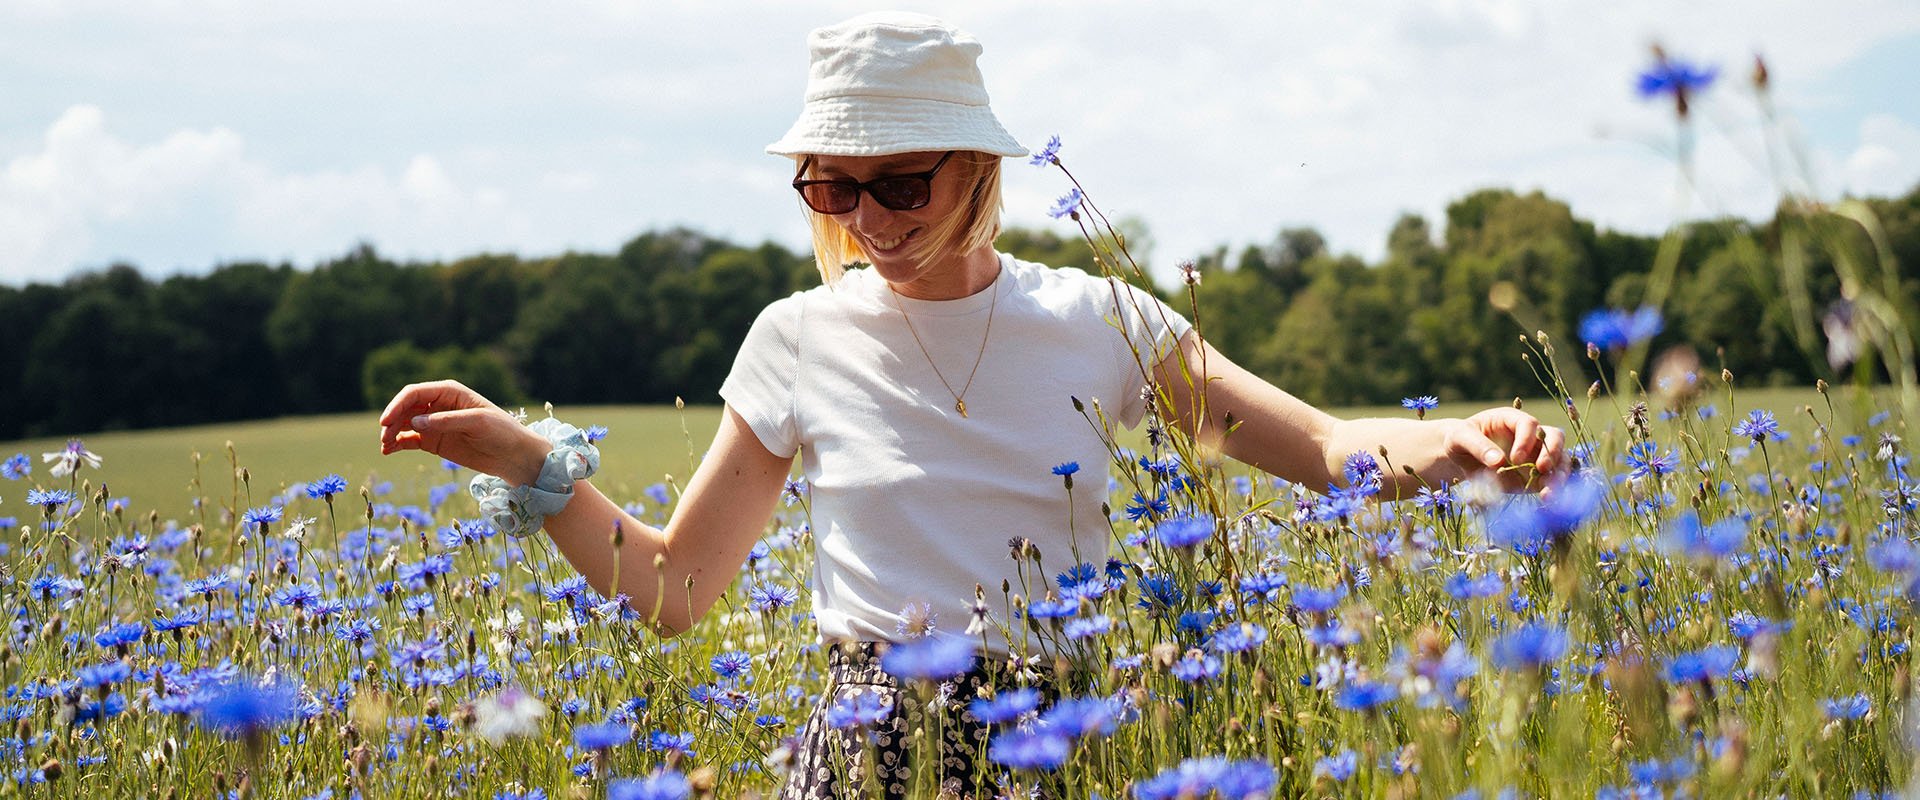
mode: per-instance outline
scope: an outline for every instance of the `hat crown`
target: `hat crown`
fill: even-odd
[[[900,12],[876,12],[812,31],[809,36],[810,65],[806,99],[811,101],[839,97],[866,96],[922,99],[985,107],[989,100],[977,62],[983,48],[972,36],[930,16]]]

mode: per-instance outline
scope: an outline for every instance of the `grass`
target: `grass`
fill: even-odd
[[[91,433],[82,437],[88,448],[109,458],[105,478],[110,497],[129,497],[129,512],[144,517],[151,511],[162,519],[186,519],[194,515],[193,497],[202,497],[210,508],[233,507],[236,482],[228,448],[247,471],[254,497],[264,498],[327,474],[341,474],[357,487],[392,481],[401,490],[417,490],[445,479],[438,458],[409,452],[383,458],[377,453],[377,411],[227,423],[144,431]],[[718,426],[722,409],[710,406],[585,406],[556,408],[555,415],[579,425],[606,425],[611,433],[601,444],[604,467],[596,482],[615,497],[638,497],[644,487],[671,479],[683,486]],[[1771,410],[1782,419],[1799,418],[1801,406],[1823,406],[1821,396],[1808,389],[1768,388],[1741,391],[1742,403]],[[64,436],[0,443],[0,457],[24,452],[38,464],[40,454],[64,447]],[[1835,390],[1837,410],[1842,419],[1857,423],[1869,414],[1853,390]],[[1339,417],[1403,416],[1408,412],[1396,406],[1362,406],[1330,410]],[[1431,416],[1467,415],[1492,403],[1444,402]],[[0,493],[0,514],[23,514],[22,492]],[[1555,414],[1550,399],[1531,399],[1525,406],[1550,422]],[[1137,448],[1142,444],[1136,432],[1122,438],[1122,443]],[[240,509],[260,504],[241,496]]]
[[[1625,424],[1626,401],[1585,401],[1571,435],[1590,447],[1587,494],[1564,488],[1548,506],[1461,489],[1449,507],[1341,502],[1195,458],[1182,436],[1113,463],[1113,560],[1067,582],[1062,553],[1022,560],[1006,596],[989,589],[993,635],[1047,645],[1058,689],[1084,724],[1054,755],[982,753],[988,781],[1078,798],[1207,797],[1230,764],[1252,797],[1493,797],[1510,788],[1523,796],[1875,796],[1907,786],[1914,758],[1905,742],[1915,604],[1920,597],[1920,502],[1898,441],[1887,459],[1875,447],[1904,425],[1807,390],[1703,396],[1717,411],[1651,415],[1642,430]],[[96,501],[26,507],[25,490],[67,488],[38,463],[29,481],[5,484],[0,618],[11,620],[1,661],[0,797],[396,797],[590,798],[763,796],[780,783],[780,754],[825,687],[805,594],[813,553],[805,504],[786,504],[714,613],[670,642],[649,635],[630,611],[596,597],[539,536],[514,541],[475,527],[459,479],[425,455],[374,459],[370,414],[87,437],[107,463],[82,475],[161,513],[160,524]],[[609,426],[606,491],[657,524],[670,509],[649,486],[686,468],[718,417],[712,408],[564,409],[569,420]],[[338,508],[279,487],[335,472],[394,486]],[[1787,436],[1753,443],[1728,430],[1753,407],[1773,408]],[[284,520],[195,519],[193,496],[215,507],[285,506]],[[1081,598],[1065,619],[1033,620],[1019,609],[1054,592]],[[251,495],[236,499],[223,463],[229,438],[250,476]],[[1170,497],[1171,510],[1129,518],[1134,488]],[[1670,457],[1665,468],[1630,477],[1629,447]],[[1166,531],[1196,525],[1209,535],[1195,545],[1171,544]],[[793,589],[799,608],[761,600],[766,587]],[[1732,539],[1684,537],[1693,516]],[[937,701],[931,682],[908,689],[914,709]],[[251,702],[263,692],[298,698],[297,709]],[[0,449],[38,453],[62,443],[42,440]],[[203,453],[201,490],[194,491],[191,451]],[[647,775],[666,785],[657,795],[628,782]],[[1077,491],[1098,490],[1090,464]],[[925,728],[907,742],[926,758]],[[504,713],[520,696],[534,713]],[[912,796],[934,794],[923,772]],[[1066,736],[1042,723],[1034,739]]]

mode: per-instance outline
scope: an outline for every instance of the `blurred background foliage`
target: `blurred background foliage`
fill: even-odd
[[[0,439],[376,408],[406,381],[456,376],[504,402],[608,403],[713,402],[736,349],[762,306],[818,282],[810,257],[774,244],[743,246],[683,228],[642,234],[613,254],[574,253],[535,259],[488,253],[448,263],[400,263],[364,245],[309,270],[249,261],[153,281],[132,265],[117,265],[56,284],[0,288],[0,393],[12,406],[0,419]],[[1421,216],[1405,215],[1389,231],[1385,258],[1377,264],[1333,252],[1312,228],[1282,228],[1270,242],[1217,250],[1194,259],[1202,282],[1190,300],[1183,288],[1162,291],[1228,355],[1308,401],[1338,405],[1382,404],[1429,393],[1450,401],[1538,395],[1541,389],[1515,338],[1543,329],[1591,376],[1575,336],[1582,315],[1600,306],[1632,307],[1642,299],[1661,238],[1599,229],[1546,195],[1487,188],[1451,203],[1439,230]],[[1835,239],[1861,238],[1857,253],[1875,250],[1841,215],[1784,207],[1771,221],[1713,220],[1688,223],[1657,349],[1691,346],[1707,368],[1729,368],[1746,383],[1807,384],[1816,378],[1881,380],[1883,365],[1863,357],[1844,375],[1834,375],[1811,325],[1782,301],[1783,257],[1798,254],[1814,313],[1833,308],[1841,293],[1830,260]],[[1902,197],[1867,199],[1897,272],[1902,319],[1920,317],[1920,187]],[[1006,230],[998,246],[1016,256],[1058,266],[1093,267],[1092,253],[1074,230]],[[1136,245],[1149,237],[1136,223],[1127,233]]]

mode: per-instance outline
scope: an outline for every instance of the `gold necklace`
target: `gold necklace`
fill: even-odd
[[[983,359],[985,348],[990,337],[992,323],[997,305],[999,290],[997,278],[990,288],[993,293],[990,302],[989,315],[986,327],[976,359],[965,384],[959,392],[954,391],[925,347],[904,308],[900,302],[898,292],[888,285],[896,307],[900,312],[909,329],[911,335],[937,377],[955,401],[954,408],[964,418],[968,417],[964,396],[970,390],[971,384]]]

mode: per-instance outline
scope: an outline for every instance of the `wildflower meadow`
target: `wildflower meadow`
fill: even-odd
[[[1214,449],[1151,415],[1140,434],[1117,431],[1093,398],[1065,398],[1110,445],[1110,464],[1061,463],[1030,478],[1057,487],[1064,515],[1074,492],[1105,496],[1107,516],[1070,521],[1085,552],[1047,552],[993,530],[978,534],[1016,564],[1021,581],[981,586],[965,620],[916,615],[882,665],[909,687],[910,751],[934,753],[938,707],[967,708],[994,727],[974,764],[994,796],[1084,798],[1886,797],[1907,790],[1914,771],[1910,648],[1920,593],[1919,498],[1900,395],[1851,387],[1807,386],[1789,407],[1754,407],[1736,374],[1695,365],[1641,375],[1645,344],[1661,324],[1656,302],[1645,310],[1596,310],[1572,342],[1541,333],[1514,341],[1552,400],[1528,409],[1567,431],[1575,467],[1565,476],[1535,475],[1541,494],[1503,494],[1487,481],[1428,486],[1405,500],[1380,498],[1383,477],[1399,470],[1392,452],[1353,452],[1337,485],[1293,485],[1221,458]],[[51,453],[0,454],[0,611],[8,622],[0,657],[0,797],[661,798],[771,796],[796,758],[795,735],[823,691],[826,659],[809,612],[812,545],[808,485],[790,481],[777,514],[715,610],[689,632],[662,639],[622,597],[599,597],[543,537],[507,538],[482,521],[458,466],[399,483],[368,474],[264,475],[230,459],[231,478],[193,486],[188,516],[137,513],[152,500],[111,496],[116,457],[77,440]],[[1125,246],[1078,183],[1054,210],[1086,231],[1116,275],[1133,270]],[[976,697],[952,691],[974,654],[969,638],[1009,642],[1013,682]],[[663,525],[678,491],[665,481],[621,500],[637,518]],[[832,724],[861,733],[889,711],[860,701],[831,709]],[[1424,418],[1438,398],[1413,396],[1402,411]],[[920,775],[911,796],[942,796],[932,777]],[[1057,140],[1033,160],[1058,166]]]

